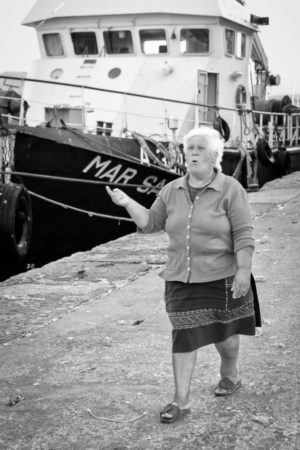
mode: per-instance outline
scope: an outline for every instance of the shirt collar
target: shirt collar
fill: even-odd
[[[217,191],[222,191],[223,189],[224,184],[225,180],[225,175],[217,169],[215,167],[216,174],[215,178],[213,180],[207,187],[213,189]],[[178,178],[174,183],[176,189],[182,188],[185,189],[187,188],[188,178],[188,173],[182,177]]]

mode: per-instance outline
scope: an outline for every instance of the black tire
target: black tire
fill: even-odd
[[[264,167],[268,167],[275,163],[275,158],[273,154],[267,141],[263,139],[259,139],[256,146],[257,154],[258,159]]]
[[[288,175],[291,171],[291,162],[290,155],[284,146],[283,148],[279,148],[278,151],[275,156],[275,168],[278,176]]]
[[[3,261],[22,261],[26,256],[28,252],[30,244],[32,227],[32,210],[30,197],[26,189],[23,185],[9,183],[9,184],[0,184],[0,259]]]
[[[220,133],[226,143],[229,140],[230,136],[230,128],[226,121],[219,116],[217,117],[216,117],[213,123],[213,128],[217,130]]]

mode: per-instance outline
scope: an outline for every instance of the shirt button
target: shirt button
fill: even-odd
[[[198,200],[200,198],[198,196],[194,199]]]
[[[189,239],[189,235],[185,236],[188,238],[186,239]]]
[[[190,225],[188,225],[187,228],[188,230],[190,227]]]
[[[187,246],[187,250],[191,249],[189,248],[191,247]]]
[[[188,215],[188,218],[191,218],[191,215]]]
[[[187,257],[187,260],[190,260],[190,257]]]

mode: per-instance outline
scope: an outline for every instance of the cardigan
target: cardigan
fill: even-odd
[[[232,177],[217,171],[216,175],[212,182],[199,192],[192,203],[188,189],[188,174],[172,181],[163,187],[149,210],[149,218],[146,227],[137,230],[144,233],[153,233],[164,230],[167,232],[169,240],[167,251],[167,260],[165,268],[159,275],[167,281],[178,281],[191,283],[212,281],[234,275],[237,269],[236,262],[236,254],[241,248],[252,254],[254,250],[254,243],[250,204],[246,192],[239,182]]]

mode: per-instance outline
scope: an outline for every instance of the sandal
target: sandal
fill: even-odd
[[[179,420],[180,420],[186,415],[190,413],[190,408],[186,408],[182,409],[175,403],[170,403],[164,407],[160,413],[160,421],[163,423],[173,423]],[[166,417],[162,416],[165,414],[168,414],[172,417]]]
[[[238,390],[241,386],[242,385],[241,380],[237,380],[236,383],[235,383],[228,378],[226,377],[221,379],[217,387],[215,388],[214,393],[217,396],[227,396],[232,394]]]

